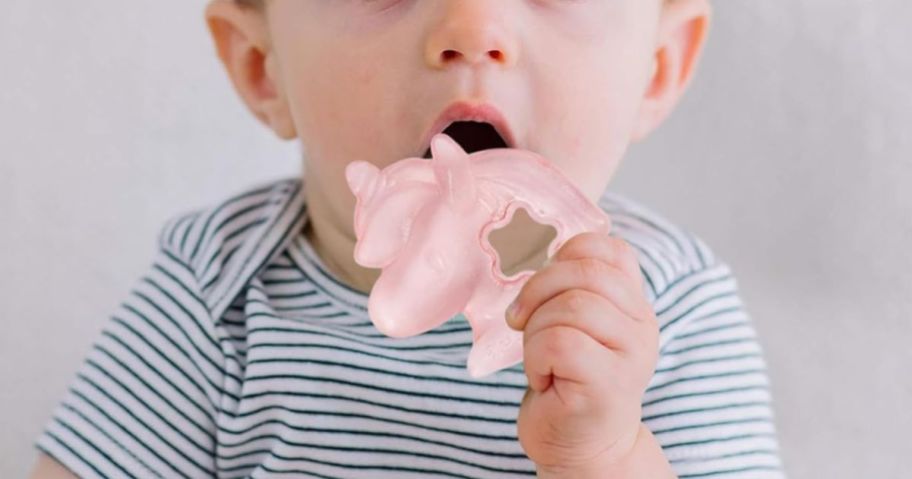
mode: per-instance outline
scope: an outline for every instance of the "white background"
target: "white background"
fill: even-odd
[[[784,461],[792,478],[909,478],[912,419],[912,52],[912,8],[907,0],[719,0],[709,45],[695,83],[680,108],[657,134],[632,150],[613,187],[644,202],[703,237],[733,267],[767,352]],[[0,314],[0,477],[24,476],[34,459],[33,441],[107,317],[151,260],[156,233],[166,218],[235,193],[258,182],[299,173],[298,146],[277,141],[244,110],[216,60],[202,20],[202,2],[168,2],[159,0],[52,2],[5,0],[0,11]]]

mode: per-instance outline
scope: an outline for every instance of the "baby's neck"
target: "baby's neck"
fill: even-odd
[[[305,237],[330,273],[339,281],[353,289],[368,295],[382,270],[365,268],[354,261],[354,251],[355,239],[347,235],[327,221],[323,222],[319,216],[311,215],[308,219],[304,228]]]

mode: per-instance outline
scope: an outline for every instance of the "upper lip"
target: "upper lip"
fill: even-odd
[[[488,103],[474,103],[466,101],[457,101],[448,106],[433,123],[422,139],[422,148],[419,155],[423,155],[427,150],[433,137],[444,130],[452,123],[458,121],[466,121],[485,122],[491,124],[509,147],[514,147],[515,139],[507,121],[501,112],[494,106]]]

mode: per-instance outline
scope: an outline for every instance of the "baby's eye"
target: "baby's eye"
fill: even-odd
[[[402,0],[356,0],[356,1],[373,10],[383,11],[390,8]]]
[[[560,3],[568,4],[572,4],[583,3],[591,0],[535,0],[541,3],[553,3],[562,4]]]

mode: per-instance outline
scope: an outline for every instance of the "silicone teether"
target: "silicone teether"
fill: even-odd
[[[431,141],[432,159],[406,158],[381,170],[366,161],[355,161],[347,166],[346,179],[357,200],[353,221],[357,240],[353,259],[364,267],[383,269],[369,296],[368,314],[380,332],[393,337],[409,337],[435,328],[462,311],[473,329],[473,345],[466,364],[471,377],[481,377],[522,361],[522,334],[506,326],[504,311],[534,271],[522,271],[508,278],[502,274],[498,255],[488,241],[489,232],[509,224],[516,209],[525,208],[534,221],[555,227],[556,237],[548,247],[549,259],[569,238],[586,231],[609,232],[610,218],[587,198],[549,162],[534,152],[511,148],[490,149],[468,154],[449,135],[437,133]]]

